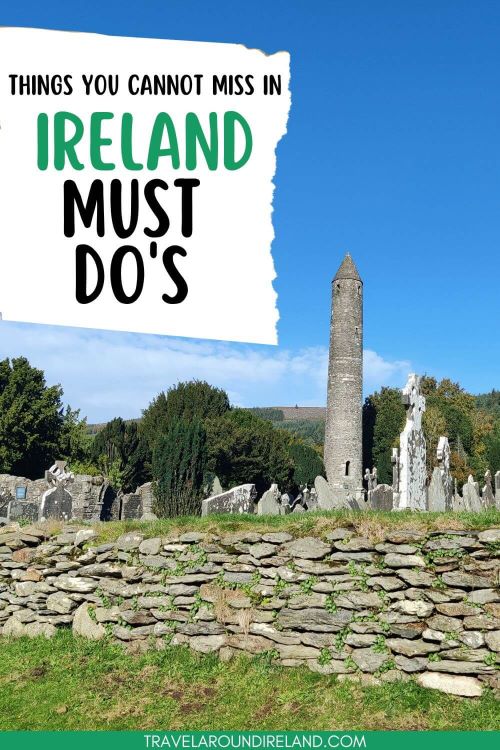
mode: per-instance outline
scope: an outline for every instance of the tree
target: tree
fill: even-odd
[[[187,382],[181,382],[168,390],[166,394],[162,392],[155,398],[144,412],[140,427],[140,432],[150,452],[154,451],[155,443],[162,434],[168,431],[173,423],[181,419],[188,422],[193,419],[197,419],[203,422],[206,419],[221,416],[230,409],[229,399],[225,391],[210,385],[204,381],[194,380]]]
[[[392,448],[398,445],[399,436],[404,426],[405,420],[405,409],[401,399],[401,393],[398,389],[383,387],[380,392],[376,392],[366,400],[364,408],[364,423],[368,429],[367,442],[372,430],[373,438],[371,450],[369,444],[365,444],[364,449],[365,459],[369,459],[371,453],[371,460],[366,467],[377,466],[379,482],[392,484],[392,467],[391,460]]]
[[[445,418],[439,408],[432,405],[426,409],[423,415],[423,428],[426,441],[427,469],[428,475],[430,476],[435,465],[437,465],[437,447],[440,437],[446,434],[447,427]]]
[[[39,478],[58,456],[63,422],[61,397],[63,392],[59,385],[47,387],[43,371],[32,367],[25,357],[0,360],[0,472],[21,475],[30,478]]]
[[[173,422],[168,429],[157,441],[153,455],[153,463],[154,489],[157,502],[156,510],[161,517],[173,517],[181,515],[200,515],[206,462],[206,434],[200,420],[192,419],[190,421],[180,420]]]
[[[165,392],[160,392],[151,402],[148,407],[144,410],[140,424],[140,437],[151,456],[154,449],[155,443],[159,436],[167,430],[167,404]]]
[[[485,437],[486,451],[486,459],[487,466],[491,471],[493,475],[498,471],[500,471],[500,421],[497,421],[492,431]]]
[[[145,458],[143,446],[140,441],[136,422],[126,422],[119,417],[108,422],[105,426],[94,438],[91,449],[91,456],[115,487],[120,488],[127,492],[133,491],[148,478],[145,466]]]
[[[283,410],[277,408],[269,407],[253,407],[249,410],[256,416],[274,422],[284,422],[284,414]]]
[[[258,418],[248,410],[234,409],[220,417],[207,420],[205,424],[207,432],[207,468],[219,477],[223,486],[228,487],[246,483],[254,483],[259,494],[269,488],[270,484],[277,483],[283,490],[292,487],[293,463],[288,450],[290,442],[288,434],[280,430],[275,429],[269,421]]]
[[[60,454],[69,464],[71,468],[74,465],[83,465],[89,461],[92,438],[88,435],[86,418],[80,419],[80,409],[73,410],[68,404],[63,414],[62,426],[60,440]]]
[[[304,420],[294,419],[285,421],[277,421],[273,420],[273,425],[280,429],[288,431],[316,449],[321,456],[323,452],[323,448],[325,429],[325,420]]]
[[[323,462],[317,452],[313,448],[302,441],[297,440],[293,440],[289,445],[288,452],[293,464],[293,469],[292,480],[295,491],[301,486],[307,485],[311,486],[318,475],[324,476],[324,467]]]

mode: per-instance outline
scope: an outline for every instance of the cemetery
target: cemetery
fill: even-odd
[[[225,513],[255,513],[266,516],[332,510],[441,512],[448,511],[480,512],[492,508],[500,509],[500,470],[494,474],[487,468],[482,485],[470,475],[461,488],[452,477],[450,470],[450,445],[447,435],[438,437],[433,473],[428,475],[426,441],[423,428],[426,400],[421,391],[421,376],[410,374],[400,396],[406,412],[404,427],[399,437],[399,446],[391,450],[392,484],[378,483],[377,467],[363,467],[362,401],[363,363],[363,284],[351,256],[347,253],[333,280],[324,459],[326,476],[317,476],[312,487],[301,486],[294,495],[280,489],[274,481],[267,491],[259,493],[250,481],[237,486],[223,488],[218,477],[214,478],[199,505],[202,515]],[[25,519],[31,521],[53,520],[66,521],[72,520],[101,521],[132,519],[153,520],[156,516],[153,484],[148,481],[128,493],[116,492],[104,476],[76,475],[66,469],[65,461],[57,461],[45,474],[45,479],[36,480],[0,474],[0,524]]]
[[[169,652],[183,646],[192,654],[211,655],[228,666],[242,656],[265,660],[280,669],[301,668],[316,675],[368,687],[416,685],[460,698],[487,700],[498,694],[500,637],[499,544],[500,472],[486,471],[482,485],[471,475],[461,488],[450,473],[450,445],[447,435],[440,435],[430,476],[422,421],[426,406],[419,375],[410,374],[400,396],[406,415],[398,446],[391,449],[392,483],[379,482],[377,466],[362,466],[362,283],[352,259],[347,254],[333,281],[331,334],[324,456],[325,475],[285,492],[275,480],[264,491],[252,481],[224,488],[216,475],[187,513],[172,513],[163,520],[155,482],[146,482],[131,491],[117,490],[108,476],[72,473],[65,460],[56,460],[41,480],[0,474],[0,634],[10,643],[19,638],[56,640],[70,630],[78,638],[120,646],[128,655]],[[176,431],[163,439],[176,441]]]

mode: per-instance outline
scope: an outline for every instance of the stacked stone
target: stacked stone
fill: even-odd
[[[265,653],[285,666],[305,665],[313,671],[373,683],[416,678],[420,684],[463,696],[479,696],[485,685],[498,689],[497,655],[500,649],[500,595],[498,589],[500,528],[480,532],[389,530],[377,542],[357,535],[353,529],[337,529],[320,537],[294,538],[286,532],[220,534],[186,533],[176,537],[150,538],[135,532],[123,535],[114,543],[95,545],[95,531],[71,526],[47,540],[43,528],[10,526],[0,529],[0,622],[4,636],[52,636],[59,626],[72,626],[75,633],[94,639],[107,637],[118,640],[131,650],[187,644],[198,652],[219,652],[220,659],[228,659],[238,652]]]

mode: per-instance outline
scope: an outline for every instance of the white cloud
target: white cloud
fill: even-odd
[[[403,385],[406,380],[407,376],[411,371],[411,363],[406,360],[389,360],[385,359],[375,351],[369,349],[364,351],[364,389],[366,393],[370,393],[384,385],[388,386]]]
[[[32,364],[44,370],[49,383],[61,383],[64,390],[64,400],[75,408],[79,407],[90,421],[103,421],[118,415],[128,418],[140,415],[141,411],[157,393],[182,380],[200,378],[227,390],[232,402],[239,405],[323,405],[326,399],[327,347],[313,347],[292,351],[274,347],[254,346],[208,341],[172,338],[59,327],[39,326],[1,322],[0,327],[0,358],[25,355]],[[369,393],[383,385],[402,385],[411,367],[409,362],[387,360],[374,351],[364,350],[365,392]]]

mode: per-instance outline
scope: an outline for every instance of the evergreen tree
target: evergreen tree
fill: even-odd
[[[119,417],[108,422],[105,426],[94,438],[91,449],[91,457],[116,488],[121,488],[125,492],[131,492],[148,479],[149,475],[145,466],[146,460],[144,448],[140,441],[136,422],[126,422]]]
[[[61,401],[62,393],[60,386],[47,386],[43,371],[32,367],[25,357],[0,360],[0,473],[10,473],[34,479],[40,478],[58,456],[63,425],[62,405]]]
[[[219,477],[223,486],[229,487],[245,483],[254,483],[259,494],[264,491],[273,483],[277,483],[284,490],[292,487],[293,463],[288,450],[290,439],[287,433],[274,428],[270,422],[256,417],[249,410],[233,409],[220,417],[206,421],[208,458],[207,469]]]
[[[153,474],[155,482],[156,510],[160,517],[173,517],[183,515],[200,515],[203,492],[203,485],[206,463],[206,434],[201,422],[196,419],[174,421],[157,442],[153,454]]]
[[[391,462],[392,448],[399,444],[399,436],[405,424],[405,409],[402,403],[400,390],[385,387],[370,397],[375,411],[375,418],[373,430],[372,465],[377,467],[379,482],[392,484],[392,466]],[[372,468],[369,464],[367,468]]]
[[[323,462],[319,455],[312,447],[301,441],[293,440],[289,446],[288,451],[293,464],[293,473],[292,475],[293,489],[296,490],[300,487],[307,484],[310,488],[314,483],[315,478],[319,475],[324,476],[324,467]]]
[[[63,419],[60,440],[60,455],[71,465],[83,465],[89,461],[92,441],[92,439],[87,431],[87,423],[86,418],[80,419],[80,409],[73,410],[68,404],[63,414]]]
[[[169,389],[166,393],[162,392],[155,398],[144,412],[140,427],[140,432],[149,451],[153,452],[157,439],[170,428],[173,423],[181,419],[188,422],[192,419],[204,420],[210,418],[221,416],[230,409],[229,399],[225,391],[210,385],[204,381],[194,380],[187,382],[181,382]]]

